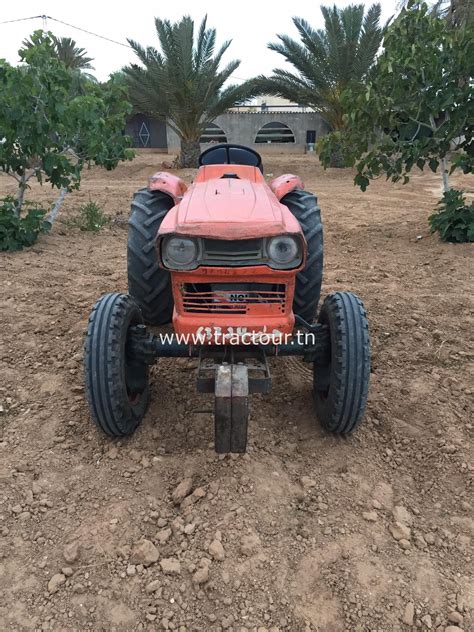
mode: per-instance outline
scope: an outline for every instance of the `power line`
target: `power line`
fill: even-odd
[[[73,25],[50,16],[44,16],[48,19],[59,23],[74,29],[88,34],[110,42],[133,50],[131,46],[123,43],[87,30]]]
[[[17,19],[4,21],[0,22],[0,25],[12,23],[17,22],[25,21],[35,19],[41,19],[47,16],[37,15],[39,16],[33,16],[25,18],[21,18]]]
[[[77,30],[99,38],[110,42],[127,48],[132,49],[129,45],[98,34],[85,29],[60,20],[48,15],[38,15],[25,18],[22,18],[0,22],[0,25],[30,20],[39,19],[46,20],[50,20]]]

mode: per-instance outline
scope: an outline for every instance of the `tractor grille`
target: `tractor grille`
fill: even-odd
[[[286,284],[256,283],[216,283],[210,284],[200,283],[196,284],[184,283],[181,288],[183,311],[189,313],[241,314],[280,314],[285,311],[286,297]]]
[[[230,241],[206,238],[202,240],[202,256],[201,265],[231,266],[256,265],[263,263],[263,239],[249,239]]]

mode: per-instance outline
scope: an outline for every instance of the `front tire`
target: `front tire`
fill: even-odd
[[[320,297],[323,271],[323,229],[320,211],[316,198],[312,193],[296,188],[281,199],[281,203],[286,205],[299,222],[307,244],[307,256],[304,269],[297,274],[293,304],[293,312],[309,323],[314,322]]]
[[[321,324],[328,326],[330,334],[330,351],[326,363],[321,365],[314,364],[314,375],[313,390],[316,412],[320,422],[327,430],[339,434],[350,434],[361,424],[367,400],[370,372],[370,343],[367,318],[363,303],[355,294],[348,292],[337,292],[327,296],[321,308],[318,320]]]
[[[146,189],[140,189],[135,195],[132,203],[129,224],[127,257],[128,269],[128,284],[129,294],[133,297],[140,308],[146,324],[155,325],[167,324],[171,321],[174,305],[172,293],[170,273],[159,266],[155,244],[157,233],[165,216],[174,204],[173,199],[165,193],[158,191],[151,192]]]
[[[86,393],[92,418],[98,428],[110,436],[119,437],[132,434],[143,419],[149,400],[148,367],[145,363],[132,363],[127,357],[126,349],[129,327],[143,323],[142,315],[137,305],[129,295],[117,293],[109,293],[100,298],[94,306],[90,314],[85,344],[84,365],[85,373]]]

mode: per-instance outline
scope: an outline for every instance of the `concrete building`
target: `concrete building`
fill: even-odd
[[[203,150],[214,143],[224,142],[242,144],[255,149],[261,153],[303,153],[314,145],[320,137],[328,132],[328,126],[319,114],[301,108],[295,111],[294,106],[284,109],[280,105],[276,111],[270,105],[265,108],[255,111],[229,111],[218,117],[206,130],[201,138]],[[179,152],[180,142],[176,133],[163,122],[141,115],[135,115],[127,124],[126,131],[134,140],[134,147],[152,148],[173,154]]]

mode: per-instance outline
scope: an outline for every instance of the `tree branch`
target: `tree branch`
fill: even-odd
[[[15,172],[9,171],[7,171],[3,173],[5,173],[11,177],[12,177],[19,183],[21,182],[21,178]]]
[[[40,172],[43,170],[39,169],[34,169],[29,175],[25,177],[24,181],[25,185],[32,177],[36,175],[38,171]]]

